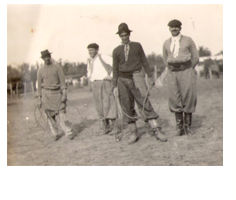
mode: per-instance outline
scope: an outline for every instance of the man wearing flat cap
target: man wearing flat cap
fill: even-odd
[[[97,112],[102,123],[103,134],[111,133],[111,135],[116,133],[116,108],[116,104],[114,96],[112,90],[112,57],[104,54],[99,54],[99,45],[95,43],[90,43],[87,47],[90,57],[87,61],[87,66],[88,76],[93,95],[93,97]]]
[[[154,86],[154,82],[151,70],[143,49],[140,43],[136,42],[130,41],[130,35],[131,31],[126,23],[121,23],[118,28],[118,32],[117,33],[121,39],[122,43],[113,50],[113,84],[114,88],[113,91],[115,95],[119,94],[120,103],[123,110],[124,116],[123,118],[124,122],[128,124],[128,127],[131,133],[128,139],[128,143],[131,144],[138,140],[136,123],[137,117],[134,106],[135,102],[140,110],[145,122],[148,122],[151,127],[156,138],[161,141],[167,141],[166,137],[162,132],[160,127],[157,121],[158,115],[154,110],[148,98],[147,97],[147,93],[143,90],[145,82],[137,78],[138,77],[143,76],[143,72],[142,67],[148,75],[148,81],[150,86]]]
[[[196,105],[197,101],[196,86],[196,77],[194,69],[198,62],[199,58],[198,51],[194,42],[190,37],[185,36],[180,33],[182,24],[179,20],[173,19],[168,24],[172,37],[166,40],[163,45],[163,56],[164,62],[168,70],[167,76],[168,80],[169,108],[171,112],[175,113],[177,135],[180,136],[184,134],[193,134],[193,132],[190,128],[192,120],[192,114],[195,110]]]
[[[64,74],[61,67],[57,64],[51,60],[51,53],[47,50],[41,52],[41,57],[44,61],[44,65],[38,70],[37,78],[38,82],[38,94],[39,104],[44,110],[47,116],[49,125],[55,140],[58,140],[62,135],[62,130],[69,139],[73,139],[74,137],[71,127],[66,115],[67,86],[66,87]]]

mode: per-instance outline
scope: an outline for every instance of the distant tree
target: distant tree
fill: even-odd
[[[199,55],[199,57],[211,56],[211,51],[207,48],[203,46],[199,46],[199,51],[198,49]]]
[[[223,55],[223,50],[220,51],[220,52],[215,55]]]
[[[164,62],[162,57],[161,55],[157,55],[153,52],[149,55],[147,55],[147,59],[151,68],[152,72],[154,71],[154,66],[157,66],[157,73],[160,74],[165,68]]]

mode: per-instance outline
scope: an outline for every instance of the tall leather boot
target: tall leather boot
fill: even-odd
[[[138,140],[137,131],[136,123],[134,122],[135,123],[130,123],[129,122],[128,127],[131,133],[128,139],[128,144],[132,144],[136,142]]]
[[[175,112],[176,124],[177,133],[176,136],[180,136],[184,134],[185,134],[183,126],[183,112]]]
[[[190,135],[194,134],[194,133],[190,128],[192,121],[192,113],[184,113],[184,117],[185,125],[184,123],[185,127],[185,134]]]
[[[110,130],[109,125],[109,120],[107,119],[103,119],[102,122],[103,128],[102,126],[103,134],[108,134]]]
[[[163,132],[162,132],[161,128],[156,119],[150,119],[152,120],[148,120],[149,125],[150,125],[157,140],[159,140],[163,142],[167,141],[167,139]]]

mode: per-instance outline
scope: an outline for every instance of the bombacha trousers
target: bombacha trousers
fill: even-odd
[[[171,112],[177,112],[194,113],[197,102],[197,96],[196,79],[196,75],[193,68],[188,68],[190,69],[186,69],[183,71],[172,71],[168,70],[167,79],[168,77],[168,84],[169,104],[169,108]]]
[[[42,92],[42,104],[46,114],[49,126],[53,135],[55,136],[60,134],[60,132],[64,132],[66,136],[72,134],[72,129],[66,114],[66,107],[65,103],[61,103],[62,95],[61,91],[59,90],[49,90],[43,89]]]
[[[118,89],[121,106],[124,112],[123,119],[125,123],[132,123],[136,121],[137,119],[137,115],[135,111],[135,101],[140,111],[142,117],[145,122],[146,122],[151,119],[156,119],[159,117],[157,113],[154,110],[147,96],[147,91],[144,78],[139,76],[136,76],[131,79],[120,77],[118,79]],[[145,100],[145,105],[144,103]]]
[[[112,91],[112,85],[111,81],[107,80],[96,80],[91,83],[91,85],[94,103],[96,107],[96,109],[100,119],[104,120],[105,119],[114,119],[117,117],[117,113],[116,106],[115,98]]]

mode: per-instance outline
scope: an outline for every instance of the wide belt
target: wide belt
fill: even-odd
[[[187,69],[191,68],[191,62],[190,60],[186,62],[176,63],[168,63],[168,69],[171,71],[183,71]]]

